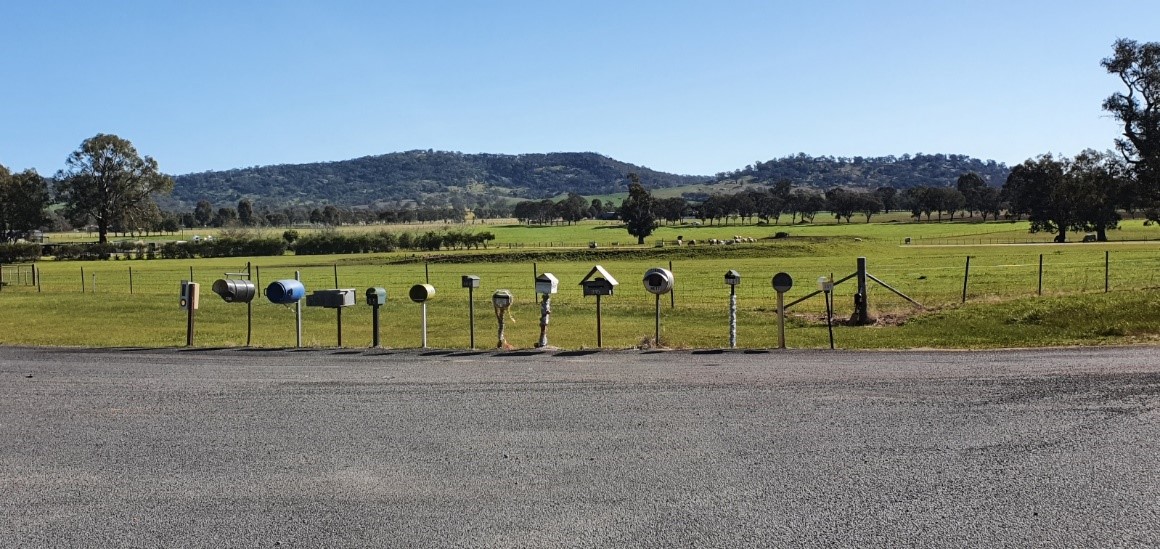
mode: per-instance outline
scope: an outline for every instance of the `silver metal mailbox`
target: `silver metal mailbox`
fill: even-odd
[[[663,268],[652,268],[647,271],[642,279],[646,290],[653,294],[660,295],[670,292],[673,288],[674,282],[674,277],[672,272]]]
[[[211,287],[211,290],[222,298],[227,303],[233,302],[248,303],[253,300],[256,294],[256,287],[252,281],[243,279],[217,279]]]

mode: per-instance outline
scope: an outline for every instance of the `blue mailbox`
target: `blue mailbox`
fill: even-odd
[[[271,303],[278,304],[293,304],[304,298],[305,294],[305,288],[299,280],[287,279],[285,280],[277,280],[268,285],[266,289],[266,296]]]

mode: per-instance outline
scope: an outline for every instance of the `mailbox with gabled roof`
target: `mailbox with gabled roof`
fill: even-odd
[[[615,287],[619,284],[616,279],[601,266],[597,264],[584,278],[580,283],[583,288],[583,296],[592,296],[613,295]]]

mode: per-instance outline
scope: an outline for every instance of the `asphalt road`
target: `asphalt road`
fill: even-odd
[[[18,547],[204,547],[469,546],[497,547],[846,546],[1103,547],[1160,546],[1160,349],[1141,347],[987,352],[521,352],[517,353],[197,350],[78,350],[0,348],[0,545]]]

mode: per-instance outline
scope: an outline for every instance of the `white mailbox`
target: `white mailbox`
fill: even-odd
[[[513,304],[514,298],[511,292],[505,289],[501,289],[495,291],[492,295],[492,299],[494,307],[499,308],[508,308]]]
[[[672,272],[663,268],[652,268],[647,271],[642,279],[646,290],[654,294],[659,295],[667,293],[673,289],[674,281],[674,277]]]
[[[535,280],[535,286],[537,294],[556,294],[558,290],[558,279],[550,273],[545,272],[537,276]]]
[[[818,278],[818,290],[825,292],[830,292],[833,290],[834,284],[828,277],[823,276]]]

